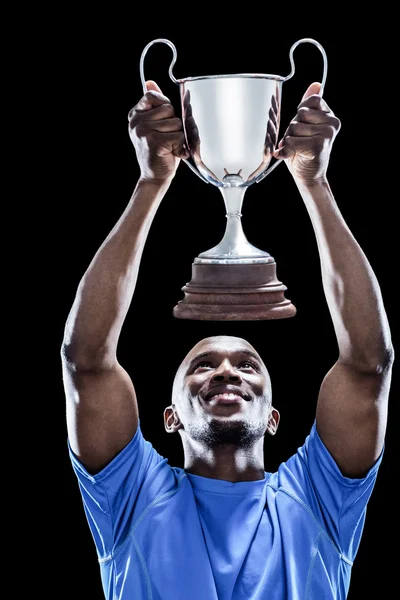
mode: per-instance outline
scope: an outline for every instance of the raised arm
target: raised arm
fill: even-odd
[[[151,223],[176,171],[180,158],[187,156],[181,122],[175,115],[169,100],[161,92],[155,82],[147,82],[147,92],[129,114],[129,131],[140,167],[140,177],[127,207],[95,255],[79,284],[74,302],[67,319],[61,353],[67,409],[67,424],[69,441],[72,449],[84,466],[92,473],[99,471],[115,457],[131,439],[136,431],[138,422],[138,408],[133,384],[126,371],[118,363],[116,354],[119,337],[135,288],[141,258]]]
[[[274,155],[285,160],[303,199],[314,229],[320,257],[323,287],[338,342],[339,357],[324,379],[319,394],[316,416],[318,433],[344,475],[355,478],[364,476],[382,452],[387,423],[388,399],[394,355],[389,327],[378,281],[365,255],[346,224],[331,191],[326,174],[332,144],[340,128],[340,123],[322,98],[317,95],[321,85],[317,83],[310,86],[298,108],[298,112],[285,134]]]

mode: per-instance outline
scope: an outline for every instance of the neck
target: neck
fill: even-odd
[[[241,448],[228,444],[211,447],[205,447],[204,444],[185,436],[183,443],[185,460],[185,464],[184,468],[186,472],[199,476],[228,481],[233,483],[238,482],[259,480],[264,478],[264,456],[263,452],[264,438],[262,437],[249,447]]]

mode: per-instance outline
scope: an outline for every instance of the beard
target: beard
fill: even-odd
[[[219,419],[212,419],[211,421],[203,423],[190,423],[186,425],[185,429],[189,437],[210,449],[223,446],[232,446],[236,448],[251,448],[260,438],[264,437],[266,430],[266,423],[263,421],[223,421]]]

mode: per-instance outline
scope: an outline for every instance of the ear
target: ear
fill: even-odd
[[[309,96],[316,94],[319,94],[321,89],[321,83],[317,82],[315,82],[310,85],[306,91],[303,96],[302,101],[306,100]]]
[[[147,91],[155,91],[160,93],[161,94],[163,93],[155,81],[151,80],[149,80],[145,82],[145,83]]]
[[[271,408],[271,412],[268,423],[267,427],[267,431],[270,435],[274,435],[276,434],[280,419],[280,414],[277,410],[272,407]]]
[[[183,428],[174,404],[170,406],[165,408],[163,416],[164,416],[164,423],[165,429],[167,433],[173,433]]]

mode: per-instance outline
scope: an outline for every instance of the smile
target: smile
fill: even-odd
[[[247,401],[251,399],[249,396],[241,387],[233,385],[228,385],[223,385],[213,386],[204,397],[204,400],[208,402],[219,403],[224,403],[229,404],[241,402],[243,400]]]
[[[230,393],[218,393],[214,395],[209,398],[209,402],[225,404],[229,404],[238,403],[244,400],[243,397],[238,395],[234,393],[228,392]]]

